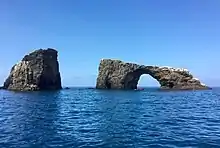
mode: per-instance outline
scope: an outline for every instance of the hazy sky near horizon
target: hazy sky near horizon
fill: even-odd
[[[63,85],[82,86],[94,86],[96,81],[100,59],[105,58],[119,59],[124,61],[150,65],[169,66],[187,68],[197,77],[207,84],[212,86],[220,84],[220,69],[219,65],[220,61],[220,0],[117,0],[63,0],[0,0],[0,83],[3,83],[13,65],[19,61],[26,54],[36,49],[49,47],[57,49],[59,53],[60,68]],[[139,84],[149,86],[158,84],[155,79],[143,75]]]

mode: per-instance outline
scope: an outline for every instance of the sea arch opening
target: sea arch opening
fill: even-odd
[[[144,85],[146,84],[141,81],[150,80],[154,85],[154,87],[160,87],[161,85],[158,79],[155,75],[155,74],[150,71],[146,69],[138,69],[132,72],[129,72],[125,77],[123,83],[124,81],[124,88],[127,89],[136,89],[141,86],[142,87],[151,87],[148,85]]]
[[[152,88],[155,87],[153,88],[158,87],[156,88],[160,87],[160,83],[154,78],[148,74],[142,74],[139,78],[137,86],[137,88],[143,88],[148,87]]]

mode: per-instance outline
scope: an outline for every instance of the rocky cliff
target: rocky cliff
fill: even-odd
[[[61,89],[61,79],[59,69],[59,64],[57,60],[58,53],[56,50],[48,48],[49,49],[40,49],[33,52],[25,56],[24,57],[18,64],[15,64],[12,68],[10,73],[4,84],[4,88],[6,89],[13,90],[30,91],[41,90],[54,90]]]
[[[150,66],[140,65],[132,63],[126,63],[119,60],[103,59],[100,63],[99,68],[99,72],[97,80],[96,88],[101,89],[137,89],[137,85],[140,77],[143,74],[148,74],[157,80],[160,84],[162,89],[208,89],[207,85],[202,84],[199,79],[193,77],[193,75],[186,69],[174,68],[168,67]]]

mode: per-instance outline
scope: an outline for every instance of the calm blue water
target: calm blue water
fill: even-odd
[[[165,147],[169,148],[178,147],[220,147],[220,89],[201,91],[162,92],[152,89],[141,91],[110,91],[75,88],[74,89],[64,90],[56,92],[18,92],[0,91],[0,148],[36,148],[45,148],[49,147],[58,148],[93,148],[110,148],[128,148],[133,147],[137,148],[148,147]]]

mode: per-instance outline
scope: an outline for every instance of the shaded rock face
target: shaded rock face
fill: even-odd
[[[140,76],[144,74],[148,74],[158,81],[160,84],[162,89],[208,89],[208,87],[200,82],[197,78],[194,78],[192,74],[187,70],[185,69],[166,67],[150,66],[140,65],[132,63],[125,63],[119,60],[103,59],[100,63],[99,68],[99,72],[96,85],[96,88],[101,89],[137,89],[137,86]]]
[[[4,88],[6,89],[13,90],[30,91],[41,90],[54,90],[61,89],[61,79],[59,69],[59,64],[57,60],[58,53],[56,50],[48,48],[44,50],[42,49],[37,50],[25,56],[24,57],[19,63],[14,65],[11,70],[10,74],[6,80],[4,84]]]

